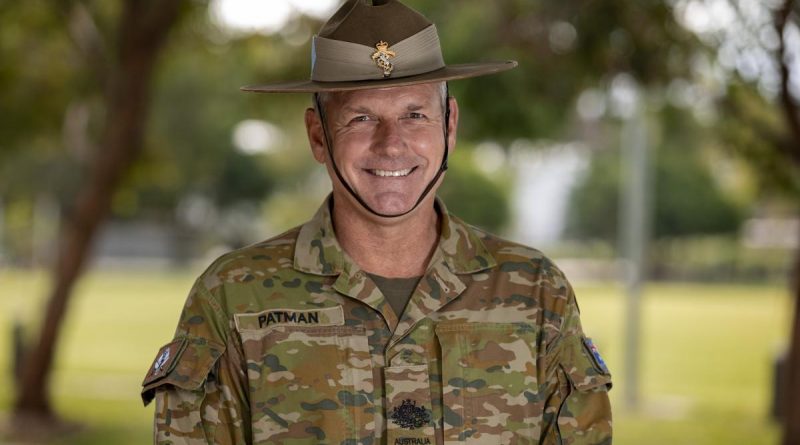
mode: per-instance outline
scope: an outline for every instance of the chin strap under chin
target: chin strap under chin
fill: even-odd
[[[359,204],[371,213],[379,217],[390,218],[401,217],[415,210],[433,188],[440,177],[448,167],[448,163],[449,141],[448,142],[449,131],[448,127],[450,114],[449,97],[449,87],[445,84],[446,91],[445,98],[445,108],[443,129],[444,135],[444,152],[442,162],[436,174],[428,184],[412,208],[400,214],[385,214],[375,211],[362,199],[342,176],[335,161],[333,154],[332,146],[327,127],[325,112],[320,102],[318,93],[314,93],[314,99],[317,111],[320,118],[328,153],[334,171],[338,179]]]

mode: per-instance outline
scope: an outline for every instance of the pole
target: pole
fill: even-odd
[[[650,197],[649,183],[650,169],[647,128],[643,107],[640,102],[633,115],[623,121],[621,140],[622,152],[621,212],[620,239],[622,243],[625,268],[623,277],[626,291],[626,303],[623,374],[625,379],[624,392],[624,401],[626,409],[635,410],[640,402],[639,389],[640,335],[640,324],[641,312],[640,305],[643,283],[645,279],[647,243],[649,235],[648,201]]]

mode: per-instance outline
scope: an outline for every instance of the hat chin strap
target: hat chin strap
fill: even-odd
[[[384,218],[394,218],[401,217],[415,210],[431,191],[440,177],[448,169],[449,135],[449,118],[450,114],[449,97],[449,87],[445,84],[446,91],[445,98],[445,116],[443,128],[444,138],[444,152],[442,162],[436,174],[428,184],[421,194],[412,208],[402,213],[396,214],[387,214],[376,211],[369,206],[358,194],[342,176],[334,158],[332,148],[331,139],[328,132],[325,116],[325,112],[320,102],[318,93],[314,93],[315,104],[320,118],[329,157],[334,171],[338,179],[344,186],[347,191],[362,207],[374,215]]]

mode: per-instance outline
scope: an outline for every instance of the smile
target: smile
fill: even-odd
[[[406,169],[398,170],[388,170],[370,169],[366,169],[370,174],[381,177],[401,177],[408,176],[416,167]]]

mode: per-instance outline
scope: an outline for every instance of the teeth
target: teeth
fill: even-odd
[[[396,177],[407,176],[413,169],[396,170],[392,171],[393,170],[375,170],[370,170],[371,173],[377,176],[386,177]]]

